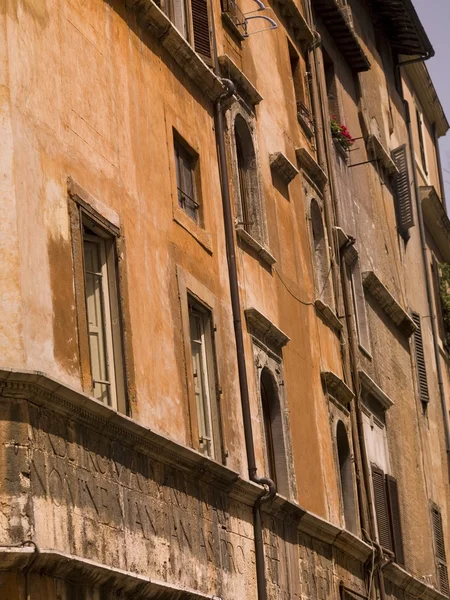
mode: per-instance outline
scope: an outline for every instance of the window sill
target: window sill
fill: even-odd
[[[188,76],[207,97],[210,101],[216,101],[225,90],[221,82],[204,61],[194,50],[187,41],[178,31],[162,10],[151,0],[127,0],[127,8],[135,12],[137,21],[144,31],[150,31],[156,39],[166,50]]]
[[[314,138],[315,134],[314,128],[313,127],[303,115],[298,111],[297,112],[297,119],[303,131],[310,141]]]
[[[263,246],[254,238],[242,227],[238,226],[236,230],[237,237],[243,242],[256,251],[260,259],[271,267],[276,263],[275,257]]]
[[[314,304],[316,311],[325,323],[327,325],[334,331],[338,334],[343,328],[343,324],[329,305],[324,303],[321,299],[316,299]]]
[[[175,206],[174,211],[173,220],[187,231],[209,254],[213,254],[212,243],[212,238],[211,234],[203,229],[192,220],[179,206]]]
[[[226,12],[222,12],[222,21],[224,25],[235,38],[241,43],[246,37],[241,31],[238,26],[234,23],[231,16]]]
[[[340,143],[333,138],[333,141],[337,156],[338,154],[342,160],[347,164],[349,157],[348,151],[344,149]]]

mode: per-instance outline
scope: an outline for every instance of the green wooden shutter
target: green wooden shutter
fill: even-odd
[[[404,559],[403,542],[401,522],[397,480],[390,475],[386,475],[386,485],[391,525],[391,532],[395,557],[396,562],[401,565],[404,565]]]
[[[417,372],[419,388],[419,393],[421,401],[425,403],[429,403],[429,393],[427,379],[426,366],[424,353],[423,340],[421,329],[421,321],[419,313],[412,313],[412,318],[416,326],[416,330],[414,334],[415,360],[416,359]]]
[[[397,223],[400,234],[404,236],[414,224],[411,188],[408,165],[407,158],[406,145],[403,145],[392,151],[392,158],[398,170],[398,173],[395,178],[395,196]]]
[[[393,548],[391,532],[389,516],[389,511],[387,498],[384,472],[373,464],[372,467],[372,477],[374,497],[380,545],[384,548],[393,551]]]
[[[207,0],[191,0],[192,20],[193,24],[194,44],[194,50],[198,53],[209,63],[211,60],[211,45],[208,14],[208,5]]]
[[[450,590],[448,576],[448,571],[447,567],[444,537],[441,512],[438,507],[434,505],[432,508],[432,522],[434,534],[435,548],[435,553],[438,575],[440,590],[443,594],[450,595]]]

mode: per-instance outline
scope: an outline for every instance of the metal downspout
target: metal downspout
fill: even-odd
[[[224,224],[231,299],[235,336],[239,382],[247,457],[250,480],[260,485],[268,486],[268,490],[259,497],[254,506],[254,528],[255,558],[258,594],[259,600],[267,600],[264,548],[262,531],[261,508],[262,504],[273,499],[276,493],[276,488],[274,483],[270,478],[258,477],[255,456],[247,376],[244,347],[240,299],[234,237],[234,229],[230,196],[229,182],[225,146],[225,136],[224,119],[222,107],[224,101],[232,96],[234,92],[234,85],[230,80],[222,79],[228,90],[215,104],[215,123],[223,207]]]
[[[358,349],[352,316],[353,312],[350,289],[347,274],[347,269],[344,257],[345,247],[341,252],[340,272],[342,284],[342,290],[350,349],[349,357],[355,395],[352,424],[356,425],[357,435],[354,434],[354,427],[352,427],[352,438],[355,445],[360,451],[360,466],[363,478],[363,489],[361,489],[361,483],[357,477],[358,491],[358,498],[363,506],[362,519],[364,524],[363,533],[370,543],[377,549],[377,553],[382,557],[382,550],[377,541],[377,530],[375,506],[371,491],[371,479],[367,451],[365,443],[360,395],[361,389],[357,363]],[[319,111],[316,116],[322,120],[322,129],[324,144],[317,142],[319,161],[327,166],[331,191],[330,197],[336,225],[339,226],[341,222],[341,212],[336,197],[336,178],[332,156],[330,135],[329,137],[324,130],[323,125],[327,120],[325,113],[325,100],[323,74],[320,68],[320,61],[315,48],[313,52],[314,57],[319,99]],[[378,574],[378,584],[381,600],[386,598],[383,573],[379,569]],[[311,0],[307,0],[307,8],[310,26],[314,28]],[[347,247],[353,244],[350,239]],[[369,518],[367,522],[367,512]]]
[[[425,275],[425,279],[427,298],[429,309],[433,340],[433,344],[437,373],[439,392],[443,416],[446,442],[447,464],[448,471],[450,477],[450,430],[448,413],[446,405],[445,392],[442,373],[440,353],[438,341],[438,333],[436,324],[437,320],[435,308],[433,300],[432,287],[428,266],[426,235],[422,209],[420,198],[420,190],[415,165],[413,165],[413,178],[421,244],[422,258]],[[410,109],[408,101],[404,99],[407,126],[410,149],[412,160],[414,162],[414,144],[410,114]],[[440,163],[437,168],[440,169]]]

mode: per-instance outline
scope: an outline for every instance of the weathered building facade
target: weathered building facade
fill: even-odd
[[[446,213],[437,142],[449,127],[423,62],[433,51],[409,0],[275,0],[266,7],[251,0],[160,0],[8,0],[0,11],[1,171],[0,424],[0,597],[10,600],[109,600],[113,598],[268,599],[388,598],[437,600],[450,595],[446,559],[450,549],[449,508],[449,436],[450,224]]]

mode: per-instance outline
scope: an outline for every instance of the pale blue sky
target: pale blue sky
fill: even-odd
[[[450,121],[450,0],[413,0],[414,5],[436,53],[434,57],[426,62],[435,86],[438,95],[442,104],[448,120]],[[445,184],[447,206],[450,206],[450,131],[445,137],[440,139],[441,159]]]

